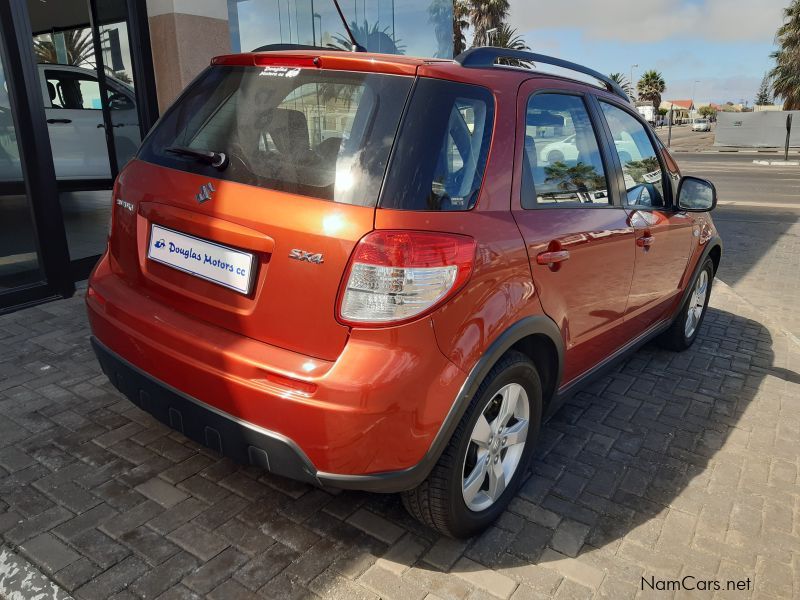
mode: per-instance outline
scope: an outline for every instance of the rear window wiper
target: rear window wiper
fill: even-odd
[[[210,165],[220,170],[224,170],[228,164],[228,158],[225,153],[199,149],[195,149],[181,146],[172,146],[165,149],[168,152],[193,158]]]

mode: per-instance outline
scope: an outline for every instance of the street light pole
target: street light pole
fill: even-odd
[[[640,64],[632,64],[630,70],[630,78],[629,83],[631,91],[631,95],[632,95],[635,88],[633,77],[634,68],[638,68]]]
[[[317,45],[316,40],[316,30],[315,19],[314,0],[311,0],[312,23],[312,45],[315,46]]]
[[[668,142],[667,147],[670,148],[671,146],[672,129],[673,121],[673,109],[674,105],[670,104],[668,119],[668,127],[669,125],[668,134]]]
[[[692,98],[690,99],[692,104],[691,109],[695,109],[693,111],[695,114],[695,118],[697,113],[696,107],[695,100],[696,85],[701,81],[696,79],[693,83],[692,94]]]

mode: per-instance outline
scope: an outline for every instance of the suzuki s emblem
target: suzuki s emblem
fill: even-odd
[[[201,186],[199,192],[196,196],[197,202],[201,204],[212,199],[212,194],[216,191],[212,183],[208,181],[208,183]]]
[[[322,253],[313,253],[298,249],[292,249],[289,254],[289,258],[301,261],[306,261],[315,264],[321,264],[325,261]]]

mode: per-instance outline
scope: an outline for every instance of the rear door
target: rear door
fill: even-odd
[[[521,154],[521,189],[519,197],[512,199],[513,212],[526,243],[535,286],[545,312],[556,321],[562,331],[566,348],[564,382],[569,382],[610,355],[625,342],[622,326],[634,268],[634,238],[627,214],[617,201],[613,178],[613,168],[602,154],[596,128],[597,117],[586,95],[559,88],[562,84],[553,82],[553,90],[535,91],[543,85],[540,80],[522,86],[518,101],[518,116]],[[556,156],[551,163],[541,150],[554,141],[572,139],[573,148]]]
[[[636,253],[634,277],[626,317],[634,331],[642,332],[661,319],[677,295],[693,244],[692,221],[687,214],[674,208],[672,189],[667,170],[652,131],[632,109],[604,99],[598,101],[605,125],[614,141],[615,159],[620,164],[622,179],[619,183],[623,191],[623,201],[636,237]]]
[[[120,174],[110,252],[121,276],[164,304],[224,328],[267,343],[326,360],[335,360],[345,345],[350,330],[335,319],[336,298],[353,246],[373,228],[375,207],[394,137],[413,78],[328,70],[311,67],[212,67],[189,89],[146,139],[137,158]],[[218,167],[202,157],[203,151],[221,159]]]

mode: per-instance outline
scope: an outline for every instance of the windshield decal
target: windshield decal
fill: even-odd
[[[301,70],[300,68],[291,68],[279,66],[266,66],[258,76],[280,77],[291,78],[298,76]]]

